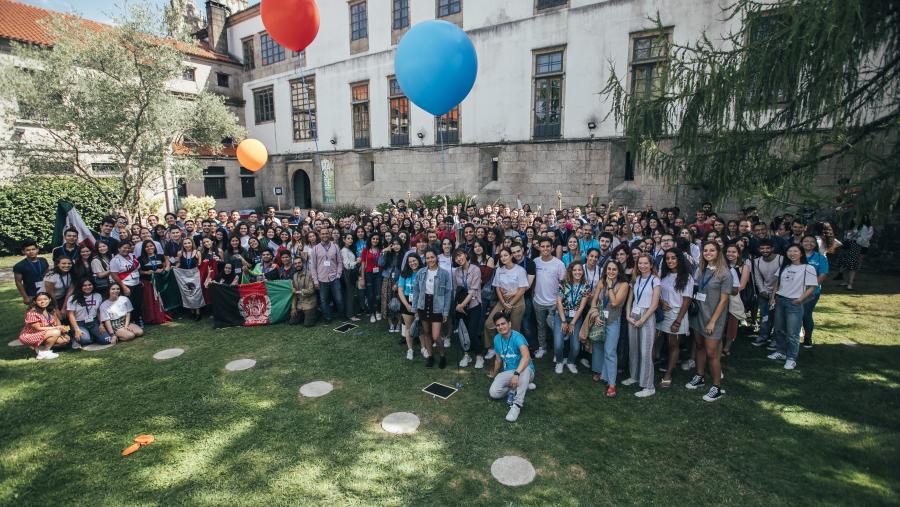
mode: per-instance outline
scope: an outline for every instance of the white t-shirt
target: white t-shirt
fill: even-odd
[[[561,260],[555,257],[546,262],[539,257],[534,259],[535,269],[534,303],[544,306],[548,306],[555,305],[560,282],[563,278],[565,274],[565,267]]]
[[[70,273],[68,273],[61,275],[53,271],[49,271],[44,277],[44,281],[53,284],[53,298],[56,299],[63,297],[70,286],[72,282],[72,277]]]
[[[443,255],[445,254],[439,254],[438,259],[439,267],[447,272],[452,275],[453,261],[451,256]]]
[[[638,276],[637,280],[632,285],[632,289],[634,292],[634,299],[632,307],[634,308],[649,309],[653,300],[653,290],[661,284],[659,278],[651,274],[649,277],[644,277]]]
[[[434,295],[434,290],[435,280],[439,271],[437,270],[432,271],[432,270],[426,268],[425,293],[429,295]]]
[[[584,271],[585,281],[592,292],[598,283],[599,283],[602,269],[599,264],[592,269],[591,269],[585,264],[583,265]]]
[[[664,301],[671,307],[678,310],[682,305],[682,297],[692,298],[693,294],[694,278],[689,275],[687,283],[682,292],[677,292],[675,288],[677,273],[670,273],[660,281],[661,292],[660,295],[660,301]]]
[[[784,297],[792,299],[796,299],[800,297],[808,286],[818,286],[818,281],[815,268],[812,265],[806,264],[786,266],[781,272],[777,294]]]
[[[98,293],[93,293],[85,297],[85,305],[83,306],[77,303],[74,296],[70,296],[68,300],[67,309],[74,312],[76,321],[88,323],[93,322],[97,316],[103,298]]]
[[[514,293],[520,288],[529,288],[526,270],[520,265],[514,264],[511,270],[501,266],[497,269],[492,282],[492,287],[498,287],[507,293]]]
[[[139,274],[139,270],[136,268],[132,270],[133,266],[137,259],[132,255],[130,253],[127,258],[117,255],[110,261],[110,271],[117,274],[131,271],[127,277],[123,279],[124,284],[129,287],[138,285],[140,283]]]
[[[104,322],[112,320],[117,320],[122,318],[133,310],[133,306],[128,298],[124,296],[119,296],[115,301],[107,300],[100,305],[99,311],[100,321]]]

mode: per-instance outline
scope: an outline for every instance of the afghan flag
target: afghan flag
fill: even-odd
[[[61,245],[63,242],[64,231],[71,227],[78,231],[78,243],[94,248],[94,235],[84,222],[77,210],[71,202],[60,200],[58,202],[56,214],[53,238],[53,245]]]
[[[293,288],[290,280],[277,280],[233,286],[211,283],[209,287],[209,293],[212,303],[214,322],[214,327],[218,328],[233,326],[257,326],[273,324],[286,320],[289,314],[293,295]]]

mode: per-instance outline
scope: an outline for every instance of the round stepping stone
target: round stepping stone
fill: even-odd
[[[514,487],[526,485],[532,482],[536,476],[536,472],[531,463],[527,460],[518,456],[505,456],[494,461],[491,467],[491,474],[497,481],[504,485]]]
[[[20,339],[17,339],[10,341],[8,344],[9,347],[20,347],[24,345],[18,340]]]
[[[381,425],[386,432],[394,434],[409,434],[415,432],[420,423],[419,418],[414,414],[406,412],[398,412],[390,414],[384,418]]]
[[[113,346],[113,344],[90,344],[82,347],[82,349],[86,351],[93,352],[104,350]]]
[[[311,398],[323,396],[329,393],[333,390],[333,385],[324,381],[315,381],[306,384],[300,387],[299,391],[302,396]]]
[[[225,369],[232,372],[246,370],[251,368],[255,366],[256,361],[252,359],[240,359],[229,362],[230,363],[226,364]]]
[[[166,349],[158,352],[153,355],[153,358],[157,360],[165,360],[174,358],[179,356],[183,354],[184,350],[180,348],[173,348],[169,349]]]

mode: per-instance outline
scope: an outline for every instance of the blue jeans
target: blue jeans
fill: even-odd
[[[813,296],[803,304],[803,310],[802,325],[804,332],[804,341],[811,343],[814,329],[813,313],[821,294],[821,293],[813,295]]]
[[[366,298],[368,307],[371,314],[380,313],[381,305],[380,306],[382,277],[380,273],[368,272],[365,275]]]
[[[553,326],[554,342],[554,354],[556,359],[556,363],[559,364],[563,362],[564,350],[564,341],[566,337],[564,337],[561,328],[562,322],[558,313],[554,310],[553,315],[554,328]],[[569,348],[567,359],[568,364],[576,364],[577,359],[580,348],[579,334],[583,319],[579,318],[575,323],[574,328],[568,336]]]
[[[331,304],[334,301],[335,311],[339,317],[344,314],[341,280],[337,279],[330,282],[319,282],[319,297],[322,315],[325,321],[329,323],[332,319]]]
[[[617,320],[606,325],[605,341],[602,343],[604,349],[600,350],[600,344],[595,341],[592,351],[592,371],[601,375],[610,385],[615,386],[617,377],[618,349],[619,336],[621,327],[619,321]]]
[[[799,333],[802,323],[804,305],[800,305],[794,304],[792,299],[780,296],[776,296],[775,321],[776,350],[781,353],[786,355],[788,359],[796,360],[799,353]]]
[[[81,332],[82,335],[80,340],[76,340],[82,345],[88,345],[94,342],[101,344],[109,344],[111,341],[109,334],[99,326],[99,324],[96,320],[88,323],[81,321],[76,322],[78,328]],[[71,333],[74,340],[74,330]]]
[[[763,340],[767,340],[770,334],[772,327],[772,322],[774,315],[772,311],[770,311],[768,299],[759,301],[762,303],[758,306],[759,310],[760,325],[759,334],[759,338]]]

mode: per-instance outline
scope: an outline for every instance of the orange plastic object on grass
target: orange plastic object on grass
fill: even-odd
[[[135,443],[124,449],[121,454],[123,457],[131,454],[135,452],[141,448],[141,447],[155,442],[155,438],[151,435],[138,435],[134,440]]]

